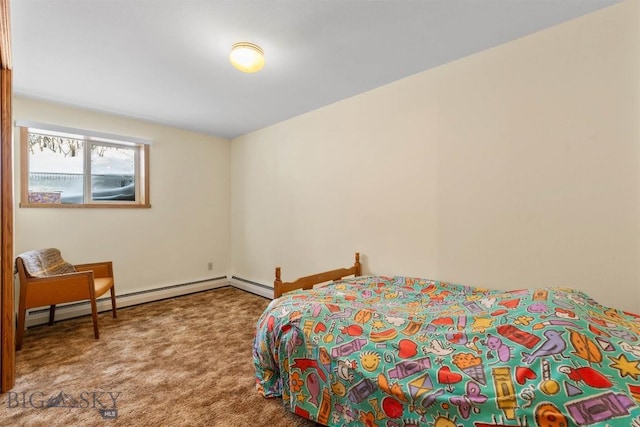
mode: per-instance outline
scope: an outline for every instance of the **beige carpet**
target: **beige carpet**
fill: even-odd
[[[13,390],[0,396],[0,426],[95,426],[113,425],[132,426],[311,426],[316,425],[285,410],[280,399],[264,399],[255,391],[254,372],[251,351],[255,323],[270,300],[230,287],[215,290],[118,310],[118,319],[113,319],[107,311],[99,315],[101,339],[93,340],[91,317],[85,317],[62,321],[52,327],[38,326],[26,331],[23,349],[17,353],[17,381]]]

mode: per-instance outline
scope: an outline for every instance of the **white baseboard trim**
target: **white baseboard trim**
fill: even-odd
[[[230,285],[239,289],[253,293],[262,296],[266,298],[273,299],[273,287],[262,284],[244,279],[233,275],[229,281]]]
[[[121,295],[117,295],[117,287],[116,290],[116,303],[118,309],[130,306],[166,299],[198,292],[219,288],[230,284],[226,276],[182,284],[168,286],[161,288]],[[80,302],[56,306],[55,321],[67,319],[91,314],[91,310],[89,301],[84,301]],[[28,327],[47,323],[49,318],[49,307],[27,310],[26,325]],[[107,293],[97,300],[97,306],[98,312],[111,311],[111,305],[110,294]]]

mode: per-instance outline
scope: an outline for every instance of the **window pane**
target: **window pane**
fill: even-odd
[[[116,200],[119,201],[135,201],[135,155],[136,149],[132,147],[116,147],[107,145],[91,144],[91,187],[92,201]]]
[[[30,133],[28,138],[29,168],[29,201],[35,203],[83,203],[83,172],[84,166],[83,141],[74,139]]]
[[[20,127],[21,159],[21,167],[26,179],[21,182],[20,199],[20,207],[69,207],[74,208],[86,205],[90,207],[138,207],[149,208],[148,195],[148,146],[117,139],[94,139],[84,135],[82,130],[68,129],[48,129],[46,123],[42,129]]]

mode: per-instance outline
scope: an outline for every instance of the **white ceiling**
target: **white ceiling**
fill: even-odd
[[[14,77],[14,93],[142,119],[227,138],[233,138],[450,61],[484,50],[613,4],[618,0],[313,0],[231,0],[11,0]],[[266,64],[260,73],[244,74],[234,69],[228,61],[229,47],[238,40],[258,43],[265,50]]]

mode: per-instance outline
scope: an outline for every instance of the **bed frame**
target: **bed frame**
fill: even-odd
[[[350,275],[359,276],[361,275],[360,253],[356,251],[355,256],[355,262],[353,266],[349,268],[341,268],[311,275],[299,278],[297,280],[290,282],[281,282],[281,268],[277,266],[275,270],[274,293],[274,299],[280,297],[283,293],[299,289],[303,289],[307,290],[313,288],[314,285],[334,280],[338,280]]]

